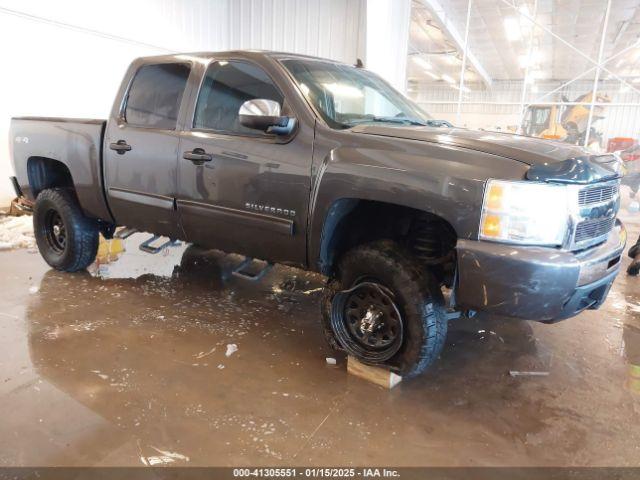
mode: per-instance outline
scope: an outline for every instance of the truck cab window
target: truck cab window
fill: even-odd
[[[374,73],[348,65],[327,61],[295,59],[286,59],[281,62],[292,75],[303,93],[331,128],[346,129],[362,123],[376,122],[427,126],[432,118],[410,100],[399,93]]]
[[[171,130],[175,129],[181,102],[190,70],[188,65],[176,63],[147,65],[140,68],[134,78],[128,94],[125,112],[125,119],[130,125]]]
[[[283,96],[268,75],[260,68],[250,63],[238,61],[223,61],[213,63],[208,69],[198,97],[193,128],[206,129],[253,136],[261,134],[240,124],[238,112],[241,106],[245,101],[255,99],[267,99],[277,101],[282,107],[283,101]]]

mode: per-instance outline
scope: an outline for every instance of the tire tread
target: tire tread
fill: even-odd
[[[74,272],[85,269],[96,259],[99,243],[98,223],[93,219],[86,217],[81,210],[73,191],[69,189],[59,188],[42,190],[36,200],[35,211],[47,201],[56,206],[62,216],[71,219],[70,225],[66,225],[67,230],[72,229],[69,239],[72,243],[68,246],[71,250],[69,255],[61,262],[55,263],[42,251],[47,248],[45,239],[39,238],[39,227],[36,223],[39,217],[34,210],[34,229],[38,246],[45,260],[53,267],[61,271]]]
[[[406,302],[405,308],[415,313],[414,318],[419,318],[421,330],[419,339],[415,338],[404,346],[397,355],[399,363],[393,366],[406,378],[414,377],[424,372],[437,360],[445,343],[447,328],[447,322],[444,309],[444,302],[441,291],[434,278],[428,271],[424,271],[406,251],[393,241],[382,240],[356,247],[345,254],[339,263],[337,279],[329,279],[322,302],[323,316],[323,330],[331,347],[340,349],[339,345],[330,328],[329,318],[331,303],[334,295],[344,288],[338,279],[344,276],[345,271],[355,268],[359,265],[370,265],[374,263],[384,263],[387,270],[395,272],[395,280],[403,286],[403,297],[416,300]],[[405,313],[405,317],[412,315]]]

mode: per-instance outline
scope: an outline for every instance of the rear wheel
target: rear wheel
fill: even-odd
[[[417,266],[415,260],[395,243],[390,241],[379,241],[370,244],[359,246],[346,253],[338,264],[336,277],[329,281],[322,303],[323,325],[328,342],[335,348],[345,351],[364,363],[385,366],[405,377],[415,376],[425,371],[438,357],[443,347],[447,329],[447,323],[442,294],[438,284],[429,272]]]
[[[40,252],[45,261],[52,267],[58,270],[72,272],[84,269],[94,261],[97,253],[99,240],[99,232],[98,223],[94,220],[84,216],[72,191],[65,189],[48,189],[41,192],[36,199],[33,217],[35,238]]]

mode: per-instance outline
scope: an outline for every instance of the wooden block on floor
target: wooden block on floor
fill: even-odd
[[[358,361],[355,357],[349,356],[347,362],[347,369],[348,373],[388,389],[391,389],[397,385],[402,381],[402,377],[384,368],[366,365]]]

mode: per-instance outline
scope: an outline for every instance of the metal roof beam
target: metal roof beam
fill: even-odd
[[[491,86],[492,80],[489,74],[478,59],[465,44],[465,40],[456,27],[439,0],[421,0],[422,4],[434,15],[434,19],[448,36],[453,40],[459,50],[463,52],[466,50],[467,61],[471,64],[487,86]]]

